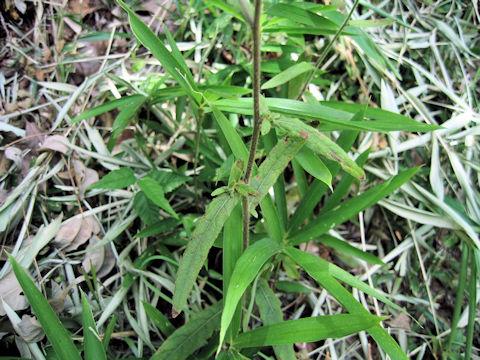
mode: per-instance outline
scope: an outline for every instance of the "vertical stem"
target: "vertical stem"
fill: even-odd
[[[353,5],[344,21],[339,29],[335,34],[333,39],[329,42],[327,46],[318,59],[315,65],[315,67],[310,73],[308,77],[296,99],[299,100],[303,95],[312,79],[314,75],[320,67],[329,51],[337,40],[348,23],[356,7],[358,6],[359,0],[356,0]]]
[[[254,112],[254,126],[249,156],[244,181],[248,184],[250,180],[254,164],[255,156],[259,138],[262,120],[260,113],[260,97],[261,55],[260,51],[261,41],[261,22],[262,0],[255,0],[255,8],[252,32],[253,34],[253,90]],[[249,222],[249,210],[248,197],[243,197],[242,201],[243,215],[243,246],[245,250],[248,246],[249,240],[248,232]]]

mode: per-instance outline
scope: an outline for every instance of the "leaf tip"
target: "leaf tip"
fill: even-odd
[[[172,318],[175,318],[180,314],[181,310],[180,312],[178,311],[174,308],[172,308],[171,314]]]

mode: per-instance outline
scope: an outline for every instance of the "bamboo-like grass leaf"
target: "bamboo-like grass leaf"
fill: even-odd
[[[369,263],[384,266],[387,265],[377,257],[370,253],[361,250],[351,245],[347,242],[336,238],[327,234],[323,234],[318,240],[323,244],[333,248],[341,251],[346,254],[350,254],[356,258],[360,259]]]
[[[262,90],[273,88],[281,85],[306,72],[314,69],[314,64],[305,62],[300,62],[290,67],[276,75],[261,86]]]
[[[216,198],[208,205],[205,215],[198,220],[190,242],[188,244],[178,270],[173,299],[173,305],[172,314],[175,316],[182,311],[185,305],[196,278],[208,255],[208,253],[220,232],[224,224],[240,199],[237,194],[222,194]]]
[[[141,301],[147,314],[152,321],[155,325],[165,336],[169,336],[175,331],[175,327],[173,326],[165,315],[156,308],[149,303],[144,301]]]
[[[266,238],[256,242],[247,248],[246,250],[238,260],[233,271],[225,298],[225,303],[221,321],[219,351],[221,347],[227,330],[234,315],[237,305],[241,298],[247,287],[253,280],[258,273],[260,269],[270,257],[281,251],[280,245],[273,239]]]
[[[183,66],[177,60],[161,41],[150,29],[147,25],[143,23],[133,11],[121,0],[117,0],[120,5],[128,14],[131,28],[135,35],[144,46],[149,49],[165,68],[186,91],[193,100],[199,102],[201,98],[201,94],[197,92],[196,84],[192,80],[193,78],[191,74],[184,76],[178,71],[181,69],[185,70]]]
[[[121,189],[129,186],[135,183],[136,179],[135,175],[132,169],[124,167],[117,170],[113,170],[104,176],[98,181],[90,186],[88,189],[111,189],[109,190],[117,189]]]
[[[188,359],[191,354],[197,349],[204,344],[206,340],[210,338],[214,331],[217,330],[220,324],[220,318],[222,311],[223,303],[220,301],[196,314],[192,316],[189,322],[184,325],[173,332],[155,353],[150,360],[181,360]]]
[[[223,113],[214,106],[210,104],[214,117],[217,122],[231,149],[233,153],[237,159],[242,159],[246,162],[248,159],[248,151],[242,139],[233,126],[231,122],[227,119]]]
[[[338,338],[353,334],[370,328],[374,326],[385,318],[369,315],[360,315],[340,314],[306,318],[286,321],[258,328],[239,335],[235,340],[233,345],[237,348],[289,344],[304,342],[313,342],[329,338]]]
[[[308,147],[304,147],[296,154],[295,159],[297,160],[304,170],[319,180],[325,183],[331,190],[332,175],[325,164],[311,151]]]
[[[289,256],[324,288],[344,306],[346,310],[353,314],[364,315],[370,315],[370,313],[354,298],[352,294],[345,289],[334,277],[327,272],[317,259],[319,258],[311,254],[303,252],[297,249],[289,248],[284,251]],[[379,346],[394,360],[406,360],[408,359],[396,341],[378,324],[377,324],[366,330],[373,337]]]
[[[274,125],[287,132],[289,135],[305,139],[308,147],[318,154],[328,159],[339,163],[342,168],[356,178],[361,179],[365,179],[365,174],[361,168],[352,160],[344,150],[327,136],[316,129],[295,118],[290,118],[280,117],[273,120]]]
[[[88,300],[82,291],[82,321],[83,325],[84,347],[84,359],[96,359],[100,360],[104,359],[106,360],[106,355],[104,347],[99,337],[91,309]]]
[[[376,203],[393,192],[410,179],[420,168],[413,168],[407,170],[372,188],[366,191],[360,195],[345,201],[333,209],[321,214],[313,221],[300,230],[293,234],[289,239],[289,243],[296,245],[310,240],[323,234],[332,228],[348,220],[353,216]]]
[[[267,281],[261,278],[257,285],[255,300],[260,312],[260,316],[265,326],[271,325],[273,324],[283,322],[283,313],[281,309],[281,302],[270,288]],[[277,357],[277,358],[285,360],[296,360],[292,345],[284,344],[282,345],[274,345],[274,351]]]
[[[95,117],[113,109],[120,108],[127,106],[137,99],[145,98],[143,95],[136,94],[129,96],[123,96],[122,98],[113,100],[85,111],[81,114],[77,116],[70,121],[70,124],[72,124],[91,117]]]
[[[341,268],[321,258],[309,253],[304,252],[295,248],[288,248],[283,251],[293,259],[304,268],[307,266],[307,268],[314,267],[317,271],[321,271],[358,289],[371,296],[400,311],[404,311],[403,309],[391,301],[384,295]]]
[[[319,27],[334,31],[338,30],[338,26],[333,22],[315,13],[291,4],[279,3],[266,10],[267,14],[276,16],[287,19],[292,20],[301,24],[307,25],[315,27]]]
[[[163,188],[157,181],[150,177],[146,177],[138,181],[140,187],[147,197],[157,205],[169,213],[176,218],[178,218],[178,216],[175,212],[166,198],[164,193]]]
[[[55,352],[60,360],[81,360],[78,350],[74,344],[68,332],[62,324],[45,298],[25,271],[10,254],[9,259],[16,277],[21,287],[41,325],[53,347]]]
[[[251,179],[251,186],[256,190],[259,195],[251,199],[249,203],[253,209],[265,196],[277,180],[278,176],[282,173],[290,161],[306,142],[304,138],[287,136],[279,141],[261,164],[256,175]]]

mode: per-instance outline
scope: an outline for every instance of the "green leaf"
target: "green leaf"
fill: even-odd
[[[103,359],[107,359],[105,351],[102,342],[99,337],[91,309],[87,299],[84,293],[82,291],[82,321],[83,325],[84,347],[84,359],[97,359],[101,360]]]
[[[275,240],[265,238],[248,247],[238,260],[231,278],[225,298],[225,303],[221,321],[219,351],[221,347],[227,330],[235,312],[237,305],[246,289],[256,276],[261,268],[270,257],[281,251],[281,248]]]
[[[295,158],[300,164],[303,168],[306,171],[319,180],[323,182],[331,188],[332,176],[330,172],[326,166],[313,152],[313,151],[306,147],[302,147],[295,157]]]
[[[176,316],[180,312],[182,311],[185,305],[196,278],[200,271],[208,255],[208,253],[220,232],[225,222],[228,218],[239,200],[239,196],[235,194],[231,195],[223,194],[213,199],[207,208],[205,215],[198,220],[190,242],[188,244],[179,267],[175,284],[175,290],[173,300],[173,307],[172,314]]]
[[[260,279],[257,285],[255,300],[260,312],[260,316],[264,325],[270,325],[282,322],[283,320],[283,312],[281,309],[281,302],[270,288],[266,280]],[[276,345],[274,348],[274,352],[278,359],[289,360],[297,360],[292,346],[286,345]]]
[[[154,204],[146,195],[143,191],[140,191],[135,194],[133,201],[134,208],[136,212],[144,223],[148,225],[152,225],[158,222],[160,216],[159,212],[160,208]]]
[[[170,231],[174,229],[179,225],[181,221],[179,219],[167,218],[156,222],[137,233],[133,238],[142,238],[154,236],[159,234],[163,232]]]
[[[136,182],[136,178],[134,173],[132,169],[126,167],[111,171],[100,179],[100,180],[90,186],[88,189],[111,189],[109,190],[117,189],[121,189],[130,186]]]
[[[260,166],[256,175],[252,179],[250,184],[260,195],[251,199],[250,202],[251,208],[254,208],[265,196],[277,180],[280,174],[282,174],[284,170],[290,161],[304,144],[305,140],[300,138],[287,136],[278,142],[265,159]]]
[[[178,219],[178,216],[173,209],[165,197],[163,189],[161,185],[154,179],[149,177],[146,177],[138,181],[139,186],[148,198],[158,206],[166,211],[176,218]]]
[[[179,70],[183,68],[182,66],[165,46],[161,40],[153,33],[147,25],[143,23],[133,11],[129,9],[127,5],[121,0],[117,0],[120,5],[128,14],[131,28],[135,35],[144,46],[148,48],[170,74],[187,92],[192,99],[198,103],[201,99],[201,94],[197,92],[197,88],[195,83],[191,82],[193,78],[190,72],[184,77]]]
[[[304,252],[295,248],[288,248],[283,251],[306,270],[313,269],[316,271],[321,271],[326,274],[328,274],[341,281],[354,287],[396,309],[403,312],[403,309],[391,301],[384,295],[375,289],[372,288],[368,285],[346,271],[335,265],[321,258],[309,253]]]
[[[175,328],[170,322],[166,316],[156,308],[149,303],[144,301],[142,301],[143,306],[148,316],[159,330],[166,336],[170,336],[175,330]]]
[[[349,25],[359,27],[361,28],[376,27],[391,25],[397,21],[394,19],[377,19],[373,20],[351,20],[349,21]]]
[[[387,265],[377,257],[372,254],[363,251],[351,245],[347,242],[336,238],[327,234],[323,234],[318,240],[323,244],[333,248],[341,251],[346,254],[349,254],[357,258],[372,264],[380,265],[383,266]]]
[[[343,202],[338,206],[331,210],[320,214],[317,218],[299,231],[294,233],[288,240],[290,244],[296,245],[310,240],[323,234],[334,227],[348,220],[359,212],[365,210],[393,192],[410,179],[420,168],[412,168],[401,173],[353,198],[347,200]]]
[[[17,279],[34,312],[53,347],[55,352],[60,360],[81,360],[79,353],[68,332],[62,324],[47,301],[26,272],[11,255],[8,255],[10,261],[14,272]]]
[[[233,126],[231,122],[227,119],[223,113],[214,106],[210,104],[214,117],[218,124],[229,145],[231,150],[237,159],[243,159],[244,161],[248,161],[248,152],[246,147],[242,139]]]
[[[158,170],[153,170],[147,174],[147,176],[156,180],[162,187],[165,193],[168,193],[176,189],[186,182],[192,179],[188,176],[187,176],[170,171]]]
[[[368,311],[336,280],[330,275],[323,268],[315,259],[318,259],[314,255],[306,253],[296,249],[291,248],[284,251],[300,266],[334,297],[351,313],[361,315],[370,315]],[[404,360],[408,359],[394,339],[378,324],[367,330],[374,339],[389,356],[394,360]]]
[[[136,94],[136,95],[127,96],[107,102],[103,104],[85,111],[81,114],[72,119],[69,124],[72,124],[91,117],[95,117],[108,111],[118,108],[122,108],[125,106],[129,106],[129,104],[134,103],[139,99],[143,99],[145,96]]]
[[[305,139],[307,144],[313,151],[326,158],[332,161],[338,162],[342,168],[353,176],[359,179],[365,179],[365,174],[361,168],[353,161],[343,149],[324,134],[320,132],[316,129],[304,123],[300,119],[292,118],[279,117],[279,118],[274,119],[274,125],[286,131],[289,135],[299,137]]]
[[[279,3],[266,10],[265,12],[270,15],[276,16],[287,19],[292,20],[301,24],[308,25],[315,27],[318,27],[335,31],[338,30],[338,26],[333,22],[313,12],[303,9],[292,4]]]
[[[310,120],[320,120],[322,131],[343,130],[358,130],[384,132],[395,131],[406,131],[410,132],[421,131],[432,131],[442,127],[418,122],[410,118],[391,112],[384,110],[367,107],[366,116],[375,120],[369,120],[353,121],[353,114],[363,110],[366,105],[338,102],[307,103],[295,100],[282,98],[266,98],[268,106],[270,111],[293,117]],[[253,115],[253,102],[251,98],[242,98],[238,99],[226,99],[218,100],[212,103],[220,110],[240,114],[249,115]]]
[[[314,70],[314,64],[305,62],[300,62],[288,68],[275,76],[263,84],[261,87],[262,90],[273,88],[283,84],[304,73],[310,71]]]
[[[220,324],[220,319],[223,303],[220,301],[192,316],[189,322],[173,332],[155,353],[150,360],[181,360],[188,359],[193,352],[204,344],[218,328]]]
[[[111,151],[115,145],[116,140],[132,120],[132,119],[139,109],[142,107],[146,100],[146,97],[142,96],[136,97],[130,97],[130,101],[125,105],[117,116],[113,124],[112,131],[110,138],[107,145],[108,150]]]
[[[293,293],[308,294],[312,293],[313,291],[302,284],[300,283],[289,281],[279,281],[275,283],[275,288],[280,291],[285,292]]]
[[[339,338],[359,332],[368,329],[377,324],[384,318],[370,315],[357,315],[342,314],[313,317],[286,321],[268,326],[264,326],[248,332],[240,334],[235,340],[233,345],[238,348],[288,344],[307,342],[314,342],[329,338]]]

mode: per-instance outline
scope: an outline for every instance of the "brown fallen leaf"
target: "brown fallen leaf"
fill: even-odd
[[[95,183],[99,180],[99,176],[97,172],[97,171],[94,170],[86,167],[85,171],[85,175],[83,180],[80,186],[79,192],[79,196],[82,200],[84,196],[87,188],[91,185]]]
[[[21,321],[18,325],[17,333],[22,339],[28,343],[35,343],[42,340],[45,336],[45,333],[41,325],[38,320],[34,317],[29,315],[23,315]]]
[[[105,256],[105,248],[104,246],[97,248],[93,250],[89,250],[101,241],[97,236],[92,236],[90,239],[86,254],[84,259],[82,262],[82,266],[87,274],[91,271],[91,267],[94,266],[96,272],[101,268],[104,262]]]
[[[82,218],[74,218],[67,221],[62,225],[57,234],[55,238],[51,243],[58,248],[62,248],[67,247],[72,243],[80,231],[82,224]]]
[[[25,127],[25,141],[28,147],[34,152],[38,151],[37,150],[41,145],[44,141],[46,136],[44,131],[39,128],[35,123],[27,121]]]
[[[0,280],[0,316],[7,315],[3,307],[3,304],[1,300],[5,301],[14,311],[27,309],[28,305],[27,299],[22,294],[21,296],[22,291],[21,287],[17,280],[12,270],[7,275]]]
[[[65,154],[67,153],[69,149],[64,143],[64,141],[68,143],[68,139],[65,137],[61,135],[52,135],[47,137],[39,149],[39,151],[46,150],[51,150]]]
[[[409,316],[402,312],[400,312],[397,316],[386,322],[388,325],[394,328],[398,328],[407,330],[411,330],[410,321]]]
[[[116,263],[116,259],[112,250],[110,244],[108,244],[104,246],[105,250],[105,255],[104,260],[102,266],[98,272],[97,270],[97,278],[101,278],[109,274],[110,272],[114,267]]]
[[[66,252],[74,251],[75,250],[80,246],[89,240],[91,236],[93,231],[92,225],[86,218],[84,219],[80,219],[80,228],[74,239],[72,241],[64,250]]]

